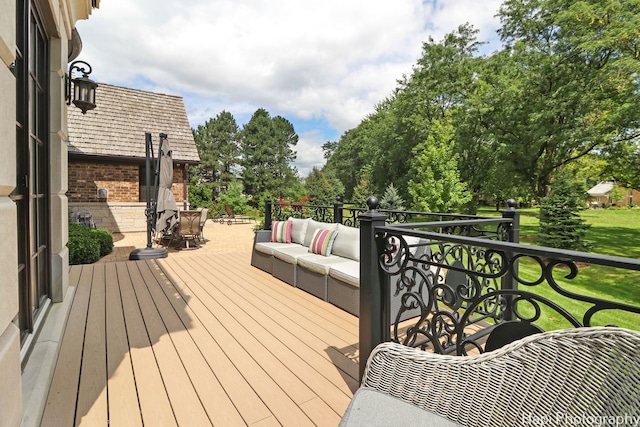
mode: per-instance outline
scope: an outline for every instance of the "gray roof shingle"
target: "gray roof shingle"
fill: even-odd
[[[145,132],[151,132],[154,145],[154,153],[157,157],[157,149],[159,142],[159,133],[166,133],[172,146],[174,162],[199,163],[200,161],[182,97],[151,92],[100,83],[96,93],[97,107],[83,115],[79,109],[72,105],[68,109],[69,152],[73,155],[101,156],[145,159]]]

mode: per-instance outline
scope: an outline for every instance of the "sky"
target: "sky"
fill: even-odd
[[[410,73],[422,51],[422,43],[432,37],[437,42],[460,25],[469,22],[480,31],[477,39],[488,42],[485,54],[500,47],[496,32],[500,24],[496,16],[501,0],[142,0],[101,0],[99,9],[94,10],[89,20],[76,23],[84,46],[78,59],[91,63],[93,70],[91,77],[94,81],[155,92],[182,96],[191,126],[195,128],[224,111],[231,112],[241,128],[258,108],[264,108],[273,116],[280,115],[291,122],[300,138],[296,147],[297,157],[295,164],[301,177],[306,177],[314,165],[320,167],[325,163],[321,145],[328,141],[337,141],[344,132],[357,126],[383,100],[391,94],[399,79]]]

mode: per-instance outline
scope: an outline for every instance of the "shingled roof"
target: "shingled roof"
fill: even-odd
[[[133,159],[145,159],[145,132],[150,132],[153,138],[155,155],[159,141],[159,133],[166,133],[172,146],[174,162],[199,163],[200,161],[182,97],[151,92],[100,83],[96,93],[97,107],[83,115],[79,109],[71,105],[68,110],[69,153],[73,156],[90,156]]]

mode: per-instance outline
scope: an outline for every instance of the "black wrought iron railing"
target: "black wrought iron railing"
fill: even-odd
[[[264,229],[270,229],[272,220],[283,221],[290,217],[297,218],[310,218],[320,222],[332,223],[340,223],[346,226],[359,227],[359,216],[367,211],[367,208],[352,206],[352,204],[345,205],[339,197],[332,205],[316,205],[308,203],[273,201],[268,198],[265,202],[265,218]],[[468,219],[490,218],[462,214],[440,213],[434,213],[400,210],[387,210],[381,209],[380,212],[386,215],[386,220],[388,224],[445,221],[458,221]],[[449,227],[456,227],[452,223]]]
[[[627,324],[640,325],[640,306],[583,294],[582,287],[572,284],[587,273],[592,280],[604,280],[608,270],[623,271],[640,279],[640,260],[519,244],[519,217],[513,201],[501,218],[482,218],[428,223],[386,224],[386,215],[377,210],[373,200],[368,211],[359,217],[361,234],[360,289],[360,346],[361,374],[370,351],[380,342],[391,341],[440,353],[466,354],[492,350],[514,340],[543,330],[549,322],[565,327],[575,327],[614,324],[624,320]]]

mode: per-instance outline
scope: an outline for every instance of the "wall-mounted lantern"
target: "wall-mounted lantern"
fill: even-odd
[[[98,84],[87,77],[92,71],[91,65],[83,61],[75,61],[70,64],[69,70],[66,76],[66,95],[67,105],[73,104],[80,109],[84,115],[86,111],[94,109],[96,106],[95,97]],[[74,78],[74,70],[82,74],[82,77],[78,77]]]

